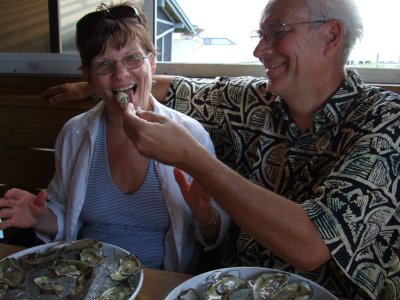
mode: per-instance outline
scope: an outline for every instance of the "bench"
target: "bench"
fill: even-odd
[[[5,191],[13,187],[17,187],[37,194],[39,190],[46,188],[54,173],[54,145],[56,137],[61,128],[68,119],[91,108],[96,103],[92,100],[88,100],[56,104],[50,104],[45,100],[40,98],[40,94],[49,87],[60,83],[80,81],[81,77],[57,77],[30,75],[12,75],[0,75],[0,195],[2,196]],[[29,234],[31,230],[7,229],[4,242],[25,246],[29,246],[36,241],[34,236]]]

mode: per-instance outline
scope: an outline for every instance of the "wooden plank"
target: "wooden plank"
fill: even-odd
[[[0,99],[0,144],[3,146],[10,146],[34,148],[36,147],[43,148],[53,148],[55,140],[60,130],[66,121],[85,110],[79,109],[68,109],[55,106],[36,106],[31,103],[27,105],[17,103],[10,105],[5,105]]]
[[[12,187],[16,187],[32,191],[33,190],[46,188],[52,177],[55,169],[54,164],[54,151],[50,150],[17,148],[5,147],[0,147],[0,159],[1,163],[0,172],[0,185],[2,185],[4,190]]]

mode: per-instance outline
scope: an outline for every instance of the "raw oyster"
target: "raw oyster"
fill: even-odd
[[[102,294],[97,300],[124,300],[129,298],[133,291],[132,288],[124,286],[115,286],[104,291]]]
[[[312,289],[310,285],[306,282],[294,282],[284,286],[270,297],[269,299],[274,300],[307,300],[311,299],[312,295]]]
[[[118,101],[124,104],[128,104],[129,102],[129,97],[126,93],[122,92],[119,92],[115,93],[115,96]]]
[[[56,279],[46,276],[42,276],[33,279],[33,282],[39,287],[40,291],[46,294],[53,294],[57,295],[58,298],[62,297],[64,292],[64,288],[62,284],[58,283]]]
[[[48,265],[60,257],[60,250],[58,249],[52,249],[43,253],[36,252],[28,254],[23,256],[19,259],[24,268],[28,269],[28,270],[40,268]]]
[[[0,299],[5,299],[5,298],[8,293],[9,287],[9,285],[2,283],[0,283]]]
[[[117,281],[121,281],[126,279],[131,276],[136,277],[141,271],[143,267],[139,260],[134,256],[132,254],[120,259],[119,267],[118,271],[110,274],[110,278],[113,280]]]
[[[89,290],[91,285],[94,278],[94,271],[92,267],[88,267],[88,268],[84,270],[78,278],[75,285],[72,289],[70,294],[68,295],[68,299],[75,300],[77,300],[84,299]]]
[[[207,298],[216,299],[222,298],[221,297],[221,296],[226,294],[235,289],[245,284],[245,280],[239,278],[232,275],[228,276],[226,276],[213,284],[210,289],[207,293]]]
[[[222,296],[221,300],[244,300],[242,299],[251,300],[255,300],[253,289],[251,285],[247,283],[243,284],[230,291],[226,294]]]
[[[80,257],[81,261],[86,263],[93,267],[97,267],[98,266],[105,261],[106,257],[101,254],[99,250],[100,249],[90,248],[86,248],[85,250],[84,248],[80,254]]]
[[[26,274],[24,270],[18,265],[16,260],[13,258],[7,258],[0,263],[0,284],[4,284],[9,286],[13,288],[20,287],[25,284],[26,280]]]
[[[191,288],[186,290],[185,290],[180,293],[177,298],[177,300],[202,300],[203,298],[200,292],[193,288]]]
[[[101,247],[101,243],[96,240],[92,239],[84,239],[68,244],[60,249],[61,254],[63,259],[76,259],[80,258],[81,252],[85,249],[95,249],[96,251],[100,251]]]
[[[53,265],[49,266],[49,270],[55,274],[53,275],[60,276],[77,277],[83,272],[87,270],[87,269],[92,266],[82,261],[78,260],[58,259],[60,260],[55,261]]]
[[[256,296],[256,299],[270,299],[270,297],[283,286],[289,282],[290,278],[290,274],[281,272],[267,272],[258,276],[254,284],[254,292]]]

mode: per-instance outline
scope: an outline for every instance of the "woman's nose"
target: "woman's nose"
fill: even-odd
[[[126,68],[126,66],[119,61],[114,63],[114,70],[113,75],[117,77],[122,76],[124,76],[130,73],[129,72],[128,68]]]

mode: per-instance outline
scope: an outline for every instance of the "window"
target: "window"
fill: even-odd
[[[159,50],[158,61],[158,72],[194,76],[212,76],[219,74],[238,76],[243,75],[264,76],[264,69],[252,54],[257,41],[250,38],[250,32],[257,28],[265,0],[252,0],[250,5],[233,5],[231,0],[142,0],[149,19],[149,24],[155,24],[153,30],[156,45]],[[397,31],[400,26],[400,20],[396,14],[400,9],[400,2],[396,0],[355,0],[359,6],[364,22],[364,38],[352,52],[348,66],[359,68],[361,74],[367,82],[400,83],[400,42]],[[62,54],[46,54],[41,50],[33,54],[25,55],[20,52],[30,52],[25,47],[13,55],[0,52],[0,72],[67,73],[71,72],[78,74],[79,59],[75,53],[74,37],[76,21],[83,15],[92,10],[99,4],[100,0],[73,1],[69,0],[60,0],[60,26]],[[0,6],[4,16],[10,15],[5,9],[14,9],[20,1],[2,0]],[[4,36],[0,28],[0,45],[8,47],[11,35]],[[40,0],[34,3],[46,3],[51,0]],[[32,1],[21,0],[21,2],[33,3]],[[14,52],[15,50],[10,51],[6,48],[5,52]],[[11,28],[11,24],[2,27]],[[18,34],[22,35],[21,29]]]

